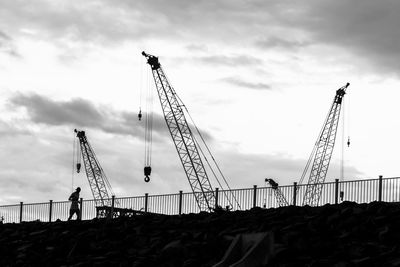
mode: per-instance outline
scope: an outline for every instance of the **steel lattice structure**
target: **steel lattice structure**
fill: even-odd
[[[107,190],[107,186],[109,187],[107,178],[105,177],[104,172],[101,167],[91,146],[88,141],[84,131],[79,131],[75,130],[80,143],[80,148],[85,168],[87,178],[97,207],[104,206],[110,206],[111,202],[109,194]]]
[[[277,201],[279,207],[289,206],[289,204],[287,200],[280,189],[278,183],[277,183],[272,179],[266,179],[265,181],[269,183],[274,191],[275,197]]]
[[[164,116],[167,125],[182,164],[198,205],[201,211],[209,211],[215,207],[215,196],[210,182],[208,177],[193,136],[182,109],[183,104],[179,100],[174,89],[172,87],[168,81],[160,64],[157,57],[141,52],[147,58],[147,62],[151,67],[153,76]]]
[[[328,170],[334,147],[341,109],[342,101],[349,83],[346,84],[346,85],[338,89],[335,96],[327,117],[322,129],[320,136],[318,138],[312,154],[309,161],[313,158],[313,163],[310,171],[310,175],[307,184],[306,190],[303,199],[303,205],[316,206],[319,201],[323,186]],[[303,178],[310,164],[308,163],[302,177]]]

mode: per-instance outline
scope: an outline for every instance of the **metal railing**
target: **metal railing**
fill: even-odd
[[[318,205],[333,204],[337,204],[343,201],[351,201],[359,203],[367,203],[375,201],[396,202],[400,202],[400,177],[388,178],[384,178],[381,176],[377,179],[371,179],[347,181],[340,181],[337,179],[333,182],[324,183],[323,189],[321,195]],[[143,196],[115,198],[116,207],[169,215],[196,213],[200,212],[193,193],[184,193],[180,191],[176,194],[149,195],[147,193]],[[32,203],[26,204],[22,202],[15,205],[4,205],[0,206],[0,219],[5,223],[17,223],[25,221],[38,221],[49,222],[59,220],[66,221],[69,215],[70,201],[55,202],[51,200],[49,202],[41,203]],[[257,187],[256,185],[251,188],[235,189],[229,191],[219,190],[217,187],[214,192],[216,196],[216,205],[220,206],[224,208],[237,201],[237,204],[229,208],[232,210],[247,210],[254,207],[269,208],[277,208],[278,204],[275,198],[274,192],[272,187]],[[295,183],[292,185],[278,186],[290,205],[296,205],[301,206],[303,202],[302,198],[304,194],[307,185],[298,185]],[[80,199],[81,219],[86,220],[92,219],[96,217],[96,208],[94,200],[86,200]],[[229,200],[224,196],[231,196]]]

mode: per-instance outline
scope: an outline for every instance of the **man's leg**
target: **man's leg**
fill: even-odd
[[[69,221],[70,221],[74,213],[74,212],[75,211],[70,209],[69,214],[70,214],[68,220]]]

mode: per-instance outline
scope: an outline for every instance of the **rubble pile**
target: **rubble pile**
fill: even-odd
[[[253,266],[400,266],[400,204],[377,202],[362,204],[344,202],[338,205],[327,205],[320,207],[298,207],[292,206],[273,209],[256,208],[246,211],[220,211],[211,213],[189,214],[179,216],[153,215],[142,215],[129,218],[105,219],[94,219],[90,221],[51,222],[26,222],[19,224],[0,224],[0,266],[163,266],[230,266],[220,261],[228,256],[236,262],[246,257],[247,251],[254,250],[253,261],[259,254],[260,260]],[[242,252],[234,252],[232,245],[239,235],[260,234],[264,237],[268,235],[268,242],[242,243]]]

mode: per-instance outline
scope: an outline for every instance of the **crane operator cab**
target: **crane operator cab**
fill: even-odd
[[[150,177],[149,177],[151,173],[151,167],[149,166],[145,166],[144,169],[144,173],[145,177],[144,180],[145,182],[149,182],[150,181]]]

